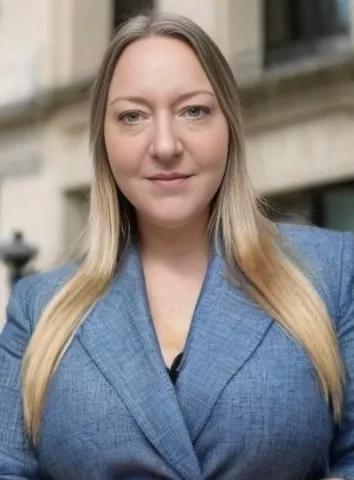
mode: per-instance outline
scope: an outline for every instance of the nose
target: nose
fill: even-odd
[[[165,117],[161,117],[154,122],[153,137],[150,146],[150,154],[155,158],[165,162],[171,161],[183,153],[183,146],[175,127],[173,120]]]

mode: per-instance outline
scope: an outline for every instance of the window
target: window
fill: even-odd
[[[310,192],[300,191],[302,192],[296,192],[274,196],[266,198],[265,212],[268,218],[269,218],[273,221],[283,223],[308,224],[317,224],[314,218],[314,208],[312,196]]]
[[[354,231],[354,182],[347,182],[349,183],[330,185],[312,190],[303,191],[271,197],[267,198],[268,205],[265,212],[271,220],[284,223],[311,224],[321,227],[342,231]]]
[[[140,14],[144,14],[152,12],[154,8],[154,0],[113,0],[113,30],[117,29],[121,24],[131,17]]]
[[[328,41],[340,37],[348,37],[350,30],[350,0],[265,0],[265,59],[266,65],[280,63],[300,57],[318,53],[325,46],[328,50]]]
[[[325,214],[324,217],[324,226],[332,229],[344,231],[354,231],[354,185],[335,188],[323,193],[323,206]]]

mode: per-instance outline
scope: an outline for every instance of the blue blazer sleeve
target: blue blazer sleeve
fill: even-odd
[[[3,331],[0,336],[0,480],[36,480],[40,478],[39,465],[35,450],[26,435],[24,429],[21,388],[21,361],[31,333],[29,317],[29,294],[33,281],[32,277],[19,281],[14,289],[7,308],[7,320]]]
[[[342,269],[341,282],[339,286],[339,298],[337,316],[337,324],[339,345],[344,363],[346,376],[344,412],[343,419],[336,432],[333,441],[330,454],[330,473],[327,477],[337,477],[345,480],[354,479],[354,237],[350,234],[344,234],[344,242],[342,254]]]

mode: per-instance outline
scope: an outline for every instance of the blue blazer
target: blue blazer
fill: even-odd
[[[139,255],[133,247],[127,253],[122,267],[108,292],[92,311],[75,336],[56,373],[48,391],[38,447],[34,448],[24,434],[19,375],[22,356],[43,306],[72,272],[72,266],[30,277],[16,285],[9,304],[7,322],[0,339],[0,480],[35,480],[42,479],[65,480],[161,479],[170,480],[318,480],[325,477],[354,478],[354,237],[350,235],[306,227],[282,226],[283,232],[314,272],[314,282],[333,319],[347,373],[344,418],[339,428],[334,425],[331,410],[323,398],[311,363],[299,344],[282,331],[274,320],[227,281],[224,259],[213,253],[191,326],[177,383],[173,385],[166,370],[150,316]]]

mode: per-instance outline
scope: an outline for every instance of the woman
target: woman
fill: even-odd
[[[91,134],[95,173],[91,191],[90,244],[88,253],[78,264],[22,280],[15,288],[8,309],[8,319],[0,342],[0,478],[74,480],[143,479],[294,480],[354,477],[354,382],[353,236],[310,228],[274,225],[261,214],[246,172],[243,135],[237,88],[230,69],[217,47],[195,23],[176,16],[136,17],[121,28],[109,46],[93,88]]]

